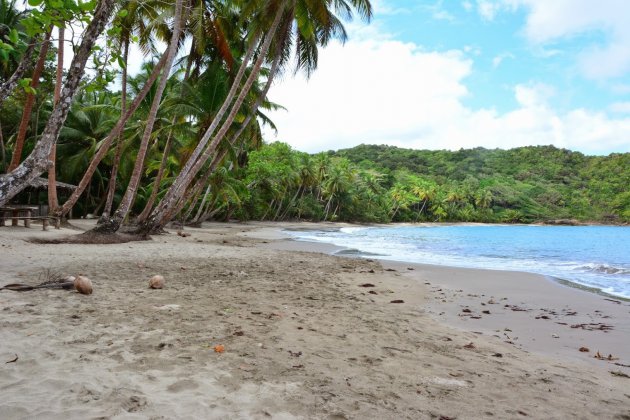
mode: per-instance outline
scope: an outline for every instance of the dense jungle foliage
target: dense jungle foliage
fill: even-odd
[[[57,218],[90,214],[100,216],[94,234],[113,234],[121,228],[143,235],[158,232],[170,221],[178,218],[193,223],[223,212],[227,216],[240,208],[217,200],[229,192],[230,170],[238,171],[241,157],[261,144],[261,124],[271,124],[264,112],[277,107],[266,96],[276,76],[288,73],[312,74],[318,66],[318,50],[335,40],[343,43],[348,38],[343,24],[354,17],[367,22],[373,17],[370,0],[175,0],[171,2],[144,0],[44,0],[0,0],[0,207],[25,203],[41,205],[39,211]],[[128,73],[128,64],[142,62],[141,72]],[[64,65],[64,56],[72,60]]]
[[[589,156],[551,146],[524,147],[508,150],[489,150],[481,148],[453,152],[403,149],[391,146],[360,145],[355,148],[310,155],[292,150],[286,144],[274,143],[249,154],[249,164],[226,182],[232,186],[223,197],[214,196],[216,213],[243,218],[282,220],[286,219],[339,220],[372,222],[462,221],[524,223],[557,219],[618,223],[630,222],[630,154],[612,154],[608,156]]]

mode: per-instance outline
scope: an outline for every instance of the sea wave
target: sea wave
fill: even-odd
[[[601,274],[621,275],[625,275],[630,274],[630,268],[625,268],[612,266],[607,264],[601,264],[591,263],[593,264],[588,264],[577,267],[575,270]]]
[[[369,229],[365,227],[342,227],[340,230],[340,232],[351,234],[364,230]]]
[[[335,231],[312,231],[290,232],[296,239],[330,243],[350,249],[342,253],[349,255],[424,264],[432,264],[462,267],[530,272],[555,277],[622,297],[630,297],[630,251],[627,240],[628,228],[613,229],[605,227],[593,228],[536,226],[535,230],[527,226],[505,226],[487,225],[481,226],[445,225],[438,228],[425,226],[365,227],[345,227]]]

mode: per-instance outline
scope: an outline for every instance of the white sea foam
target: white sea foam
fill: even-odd
[[[437,226],[378,228],[355,227],[343,228],[338,231],[312,231],[290,232],[297,239],[330,243],[355,250],[352,255],[358,255],[362,252],[367,256],[390,260],[463,267],[531,272],[555,277],[602,290],[607,293],[630,298],[630,228],[590,227],[556,227],[538,226],[532,230],[531,226],[489,225],[444,225]]]

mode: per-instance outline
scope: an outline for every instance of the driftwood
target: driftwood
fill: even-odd
[[[15,283],[6,285],[0,288],[0,290],[23,291],[29,291],[39,289],[58,289],[69,290],[74,289],[74,281],[63,279],[58,280],[52,280],[46,281],[37,285],[31,285]]]

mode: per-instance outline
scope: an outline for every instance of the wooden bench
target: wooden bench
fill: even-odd
[[[51,220],[53,222],[56,229],[60,229],[60,219],[52,216],[32,216],[33,211],[38,209],[35,207],[0,207],[0,226],[5,226],[5,222],[8,218],[12,220],[12,226],[18,226],[18,221],[23,219],[25,228],[30,228],[30,222],[33,220],[38,221],[42,221],[43,230],[46,230]]]

